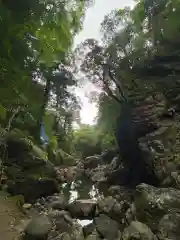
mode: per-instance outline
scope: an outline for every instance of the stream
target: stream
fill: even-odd
[[[106,190],[108,189],[106,185],[102,185],[97,188],[92,182],[85,177],[81,177],[80,179],[76,179],[76,180],[70,183],[64,183],[61,185],[60,192],[65,196],[69,203],[79,199],[91,199],[96,200],[101,197],[105,195],[106,195]],[[77,219],[77,221],[81,226],[85,226],[92,222],[94,220],[81,220]]]

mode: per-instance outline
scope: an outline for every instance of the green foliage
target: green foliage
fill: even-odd
[[[84,126],[74,132],[73,146],[74,148],[80,156],[85,157],[96,154],[101,152],[101,148],[98,136],[96,131],[93,126]]]
[[[163,93],[168,105],[180,109],[178,104],[180,83],[179,80],[179,68],[180,48],[178,42],[180,35],[179,29],[180,25],[178,18],[180,11],[179,0],[168,1],[164,0],[160,1],[156,0],[151,1],[145,0],[138,0],[132,9],[126,7],[122,9],[111,11],[104,19],[101,25],[102,42],[101,43],[93,39],[87,39],[76,49],[75,54],[82,54],[82,60],[80,65],[78,61],[77,71],[82,71],[86,75],[87,79],[100,88],[102,92],[99,97],[94,98],[98,106],[97,128],[106,135],[107,132],[107,139],[114,134],[117,125],[116,120],[120,113],[121,109],[121,103],[127,101],[135,106],[141,102],[149,96],[156,94]]]
[[[81,128],[75,131],[74,134],[73,143],[73,147],[75,150],[74,154],[78,156],[79,157],[85,157],[90,156],[96,154],[101,154],[102,151],[109,148],[114,147],[116,144],[115,140],[114,135],[104,129],[102,129],[98,126],[94,126],[84,125],[86,126],[81,126]]]

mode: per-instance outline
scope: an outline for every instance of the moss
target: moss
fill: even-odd
[[[56,161],[61,163],[63,165],[71,166],[75,164],[75,159],[70,155],[65,152],[61,149],[59,149],[56,154],[56,159],[57,159]]]

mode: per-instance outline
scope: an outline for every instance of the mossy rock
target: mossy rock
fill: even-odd
[[[13,131],[9,133],[8,133],[5,138],[7,147],[8,155],[9,159],[13,160],[16,164],[22,165],[32,164],[36,164],[37,161],[40,165],[39,160],[43,160],[46,161],[47,159],[47,154],[39,147],[33,143],[33,141],[19,133]]]
[[[35,144],[29,139],[21,133],[21,131],[13,131],[8,133],[6,137],[7,150],[8,154],[8,158],[5,162],[5,167],[4,171],[9,180],[8,185],[8,191],[14,195],[22,194],[27,200],[34,191],[33,188],[36,189],[36,182],[40,192],[40,194],[36,193],[34,194],[33,198],[36,198],[36,196],[41,196],[42,191],[51,193],[51,190],[41,190],[39,187],[42,183],[42,189],[44,186],[44,182],[39,183],[39,181],[46,179],[46,183],[51,181],[51,179],[55,178],[56,174],[54,166],[47,158],[47,153]],[[52,184],[53,192],[58,189]],[[28,190],[31,193],[27,193]],[[50,188],[52,187],[47,184]],[[27,185],[30,184],[30,186]]]
[[[37,179],[28,177],[28,178],[21,179],[14,181],[9,181],[8,184],[7,191],[14,196],[15,195],[21,195],[23,196],[25,201],[28,202],[35,202],[35,200],[41,197],[44,197],[52,195],[60,190],[59,189],[58,182],[53,179],[45,179],[47,178],[41,179]]]
[[[65,152],[61,149],[60,149],[56,152],[56,156],[55,160],[56,158],[56,163],[59,163],[59,165],[70,166],[76,165],[74,164],[76,163],[74,158],[70,155]]]

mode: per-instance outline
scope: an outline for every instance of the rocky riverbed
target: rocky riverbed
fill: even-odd
[[[43,239],[54,240],[81,239],[96,240],[101,239],[118,240],[143,239],[141,240],[170,239],[174,240],[180,238],[179,223],[180,225],[180,191],[172,188],[156,188],[146,184],[139,184],[136,188],[132,201],[125,200],[117,193],[121,191],[120,186],[113,186],[108,192],[112,192],[112,196],[103,197],[103,195],[97,199],[77,199],[69,203],[63,194],[55,194],[46,198],[39,198],[35,204],[24,204],[23,208],[29,218],[25,223],[23,221],[23,227],[19,227],[22,236],[26,239]]]
[[[145,240],[171,240],[180,239],[180,190],[175,186],[167,187],[163,186],[155,187],[142,182],[133,189],[127,186],[108,184],[108,176],[112,175],[116,173],[115,169],[117,157],[109,164],[89,164],[87,169],[86,163],[82,166],[83,170],[79,175],[80,166],[77,173],[76,171],[72,182],[68,179],[61,180],[59,192],[47,197],[42,197],[38,199],[33,203],[26,202],[22,207],[23,211],[26,215],[27,219],[22,221],[16,228],[23,239],[41,240],[45,239],[50,240],[98,240],[102,239],[111,240],[130,240],[134,239]],[[101,161],[97,156],[94,158],[89,158],[85,161]],[[178,173],[170,173],[171,176],[176,175],[177,178]]]
[[[162,165],[157,165],[157,159],[150,165],[148,158],[144,165],[147,169],[154,166],[153,176],[158,179],[158,184],[153,184],[150,179],[143,183],[137,175],[138,172],[128,167],[115,150],[110,151],[101,155],[91,156],[79,161],[72,161],[68,164],[55,165],[49,161],[43,151],[34,145],[29,145],[29,141],[24,140],[18,141],[11,136],[8,151],[9,160],[5,163],[4,176],[2,190],[9,192],[12,195],[19,195],[18,205],[23,213],[23,217],[19,217],[19,222],[13,221],[14,235],[4,240],[22,239],[27,240],[98,240],[102,239],[111,240],[130,240],[134,239],[145,240],[171,240],[180,239],[180,167],[172,161],[161,161]],[[135,179],[137,184],[128,183],[128,178]],[[14,209],[8,213],[8,219],[12,220],[11,213]],[[4,218],[6,213],[2,211]],[[12,147],[15,143],[16,148]]]

